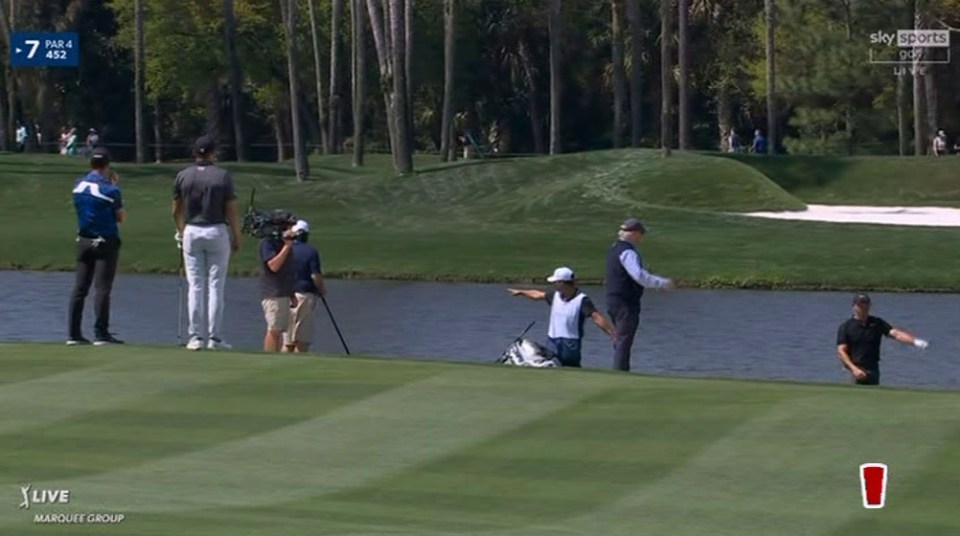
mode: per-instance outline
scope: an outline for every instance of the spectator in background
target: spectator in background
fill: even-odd
[[[88,133],[86,140],[86,149],[89,154],[93,149],[99,142],[99,135],[95,129],[91,128]]]
[[[735,130],[731,128],[728,138],[728,152],[735,153],[739,153],[742,149],[740,139]]]
[[[767,140],[763,135],[761,129],[755,130],[755,134],[751,148],[751,151],[756,154],[765,154],[767,151]]]
[[[18,127],[16,131],[16,144],[18,152],[24,152],[27,135],[27,130],[26,126],[22,123],[18,123]]]
[[[37,140],[37,144],[38,150],[42,150],[42,131],[39,124],[34,123],[34,132],[36,136]]]
[[[69,135],[67,127],[65,126],[61,128],[58,141],[59,145],[59,154],[65,156],[67,155],[67,142]]]
[[[943,130],[939,130],[937,135],[933,141],[932,154],[939,157],[947,153],[947,138],[945,133]]]
[[[73,126],[69,131],[67,135],[66,142],[66,152],[67,156],[73,156],[77,154],[77,128]]]

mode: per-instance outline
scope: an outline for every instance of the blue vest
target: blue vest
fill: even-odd
[[[619,240],[611,246],[607,256],[605,284],[608,307],[613,304],[637,305],[643,295],[644,287],[637,283],[623,267],[620,261],[620,255],[626,250],[637,250],[630,242]]]
[[[91,171],[87,176],[76,180],[73,191],[73,199],[78,221],[78,235],[90,238],[103,237],[119,237],[119,231],[115,212],[123,208],[120,190],[107,179],[95,171]]]

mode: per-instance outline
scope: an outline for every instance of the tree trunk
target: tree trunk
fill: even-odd
[[[613,102],[613,125],[612,140],[614,148],[620,148],[623,144],[624,107],[626,96],[626,76],[624,71],[623,44],[623,5],[622,0],[612,0],[611,5],[612,60]]]
[[[938,93],[935,73],[936,69],[927,69],[923,76],[924,84],[924,91],[926,119],[926,131],[931,140],[936,136],[939,129],[939,118]]]
[[[562,75],[561,68],[562,55],[561,0],[549,0],[548,9],[549,49],[550,83],[550,155],[556,155],[562,151],[561,142]]]
[[[220,87],[215,79],[207,83],[205,99],[204,98],[205,110],[205,116],[206,134],[212,137],[216,143],[215,153],[219,156],[222,143],[221,132],[221,124],[220,109],[221,98]]]
[[[330,144],[330,153],[339,155],[342,146],[341,133],[338,129],[342,124],[340,120],[342,101],[339,78],[341,49],[341,22],[344,10],[344,0],[333,0],[331,4],[331,33],[330,56],[330,114],[328,139]]]
[[[414,98],[412,70],[413,60],[413,26],[414,0],[405,0],[404,13],[404,55],[405,77],[407,116],[407,127],[411,148],[411,152],[415,150],[416,140],[413,118],[414,104]]]
[[[721,152],[726,152],[728,149],[728,137],[727,135],[732,127],[732,98],[730,88],[728,84],[725,82],[719,85],[717,99],[717,112],[719,136],[719,142],[718,147]]]
[[[325,114],[325,105],[323,89],[323,73],[321,59],[319,40],[319,34],[317,26],[316,17],[315,0],[308,0],[308,12],[310,20],[311,36],[314,60],[314,68],[316,84],[318,119],[318,128],[320,136],[319,142],[321,154],[329,154],[331,150],[328,137]]]
[[[144,23],[143,0],[135,0],[135,66],[134,70],[135,78],[134,90],[135,96],[135,156],[137,164],[143,164],[145,160],[145,138],[143,113],[144,95]]]
[[[672,2],[668,0],[661,0],[661,117],[661,140],[662,156],[667,157],[671,156],[672,134],[671,130],[672,84],[672,58],[671,54],[672,34]]]
[[[380,0],[366,0],[366,4],[377,56],[380,76],[378,84],[384,99],[390,147],[392,152],[396,144],[397,134],[393,117],[392,86],[392,58],[389,53],[388,38],[389,30],[384,31],[383,20],[384,16],[379,12]]]
[[[444,83],[441,128],[440,156],[443,162],[455,160],[455,148],[453,133],[453,99],[455,64],[455,0],[444,0]]]
[[[234,0],[223,0],[224,24],[229,76],[229,88],[234,138],[235,155],[236,161],[247,161],[244,133],[242,79],[242,71],[236,43],[237,33],[234,9]]]
[[[913,83],[913,102],[914,124],[914,146],[915,156],[923,156],[926,145],[926,139],[923,126],[924,121],[923,100],[923,65],[919,63],[922,56],[921,53],[922,49],[916,47],[912,49],[914,56],[914,60],[912,65]],[[916,0],[914,4],[914,29],[921,29],[921,15],[920,0]]]
[[[301,130],[299,94],[299,87],[295,54],[295,47],[294,34],[296,26],[296,0],[280,0],[282,6],[286,7],[282,11],[284,22],[288,74],[290,118],[296,174],[298,181],[305,181],[309,176],[309,166],[306,153],[306,148]]]
[[[629,26],[630,60],[630,100],[631,122],[631,147],[640,147],[642,135],[642,44],[643,35],[640,18],[640,0],[626,0],[626,12]]]
[[[159,98],[156,98],[153,103],[154,119],[153,123],[154,143],[154,151],[155,163],[161,163],[163,159],[162,148],[162,116]]]
[[[777,136],[776,127],[777,123],[775,77],[775,50],[776,6],[773,0],[765,0],[766,38],[766,81],[767,119],[767,154],[772,155],[776,153]]]
[[[5,63],[5,86],[7,102],[7,112],[5,129],[7,137],[5,148],[12,149],[15,141],[19,103],[18,95],[19,79],[17,71],[11,67],[9,60],[9,49],[11,45],[11,34],[16,26],[15,10],[13,4],[8,11],[2,0],[0,1],[0,25],[8,50],[8,59]]]
[[[391,47],[393,82],[394,122],[396,126],[397,137],[394,151],[396,171],[401,174],[406,174],[412,172],[412,146],[411,133],[408,127],[410,123],[408,104],[409,100],[406,91],[405,41],[404,10],[404,0],[389,0],[389,7],[391,27]]]
[[[898,72],[896,90],[897,112],[898,140],[898,151],[900,156],[905,156],[908,150],[907,133],[907,117],[905,97],[906,89],[906,75],[902,72]]]
[[[354,167],[360,167],[364,165],[364,111],[365,89],[366,50],[365,28],[363,10],[364,0],[352,0],[351,10],[352,24],[352,87],[353,93],[352,97],[353,111],[353,159],[352,163]]]
[[[276,108],[273,114],[273,124],[275,137],[277,148],[277,162],[284,162],[286,159],[286,151],[283,128],[283,123],[281,115],[281,111],[282,109],[278,101]]]
[[[690,128],[689,99],[688,30],[688,20],[690,0],[678,0],[678,41],[679,101],[678,105],[679,147],[682,151],[690,149]]]
[[[538,154],[543,154],[547,151],[543,136],[543,121],[539,98],[539,87],[537,83],[536,75],[533,65],[533,61],[530,55],[529,48],[525,40],[520,40],[518,47],[518,53],[520,56],[528,88],[529,113],[530,117],[532,133],[532,138],[534,146],[534,152]]]

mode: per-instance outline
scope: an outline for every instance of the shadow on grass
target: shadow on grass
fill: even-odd
[[[752,167],[789,192],[806,189],[817,188],[824,188],[844,178],[856,163],[849,158],[836,156],[792,155],[775,155],[737,154],[715,152],[707,154],[731,159]]]

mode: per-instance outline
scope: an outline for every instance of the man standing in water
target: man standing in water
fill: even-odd
[[[871,298],[865,294],[857,294],[853,301],[853,316],[841,324],[838,330],[837,341],[839,358],[847,370],[851,373],[854,383],[861,385],[878,385],[880,377],[879,363],[880,359],[880,348],[884,335],[905,344],[910,344],[922,350],[926,349],[929,345],[928,341],[916,337],[903,329],[894,327],[881,318],[870,315]]]

